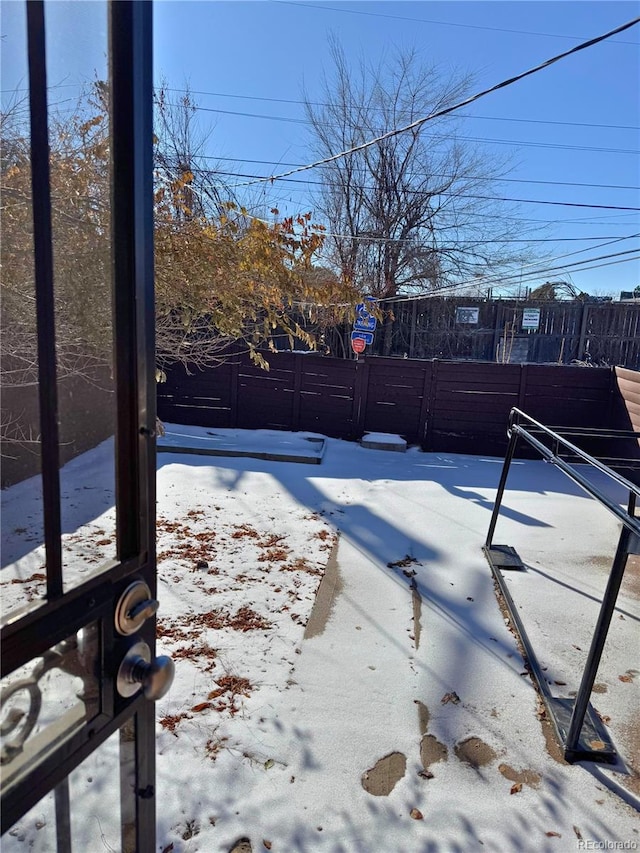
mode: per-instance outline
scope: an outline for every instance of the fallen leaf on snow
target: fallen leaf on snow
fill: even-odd
[[[272,842],[267,840],[263,840],[263,844],[264,846],[267,850],[271,850],[272,846]]]
[[[421,820],[423,819],[423,815],[421,811],[416,808],[413,808],[410,812],[410,817],[414,819],[415,820]]]
[[[213,707],[212,703],[208,702],[202,702],[192,707],[190,711],[196,712],[200,712]]]
[[[517,782],[512,785],[512,786],[510,790],[510,795],[516,794],[522,791],[522,784],[521,782]]]
[[[445,704],[450,703],[457,704],[461,701],[458,695],[455,691],[444,694],[441,700],[441,704]]]
[[[560,833],[553,831],[548,831],[544,834],[548,837],[558,837],[558,838],[562,837]]]
[[[406,555],[405,557],[397,561],[387,563],[387,567],[392,568],[398,567],[400,568],[409,566],[413,563],[417,563],[418,561],[416,558],[409,555]]]

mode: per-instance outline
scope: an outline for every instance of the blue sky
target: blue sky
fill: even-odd
[[[208,154],[228,158],[229,171],[266,175],[286,171],[287,165],[312,162],[301,100],[303,85],[312,99],[318,94],[322,72],[329,69],[327,37],[335,33],[353,62],[363,55],[374,64],[397,49],[415,48],[426,63],[473,76],[472,91],[483,89],[639,15],[640,4],[628,2],[401,2],[281,2],[274,0],[251,2],[157,2],[154,13],[154,54],[156,82],[164,77],[177,90],[189,84],[201,109],[198,115],[204,132],[209,132]],[[510,181],[497,187],[499,195],[525,199],[640,208],[639,128],[640,124],[640,25],[465,108],[458,134],[477,140],[488,158],[511,156]],[[541,236],[559,241],[538,244],[553,257],[581,252],[546,264],[552,267],[640,247],[639,238],[599,245],[640,232],[639,212],[521,203],[519,207],[525,230],[548,226]],[[103,70],[107,42],[103,3],[57,1],[49,5],[50,44],[56,48],[50,64],[50,83],[60,84],[54,98],[70,97],[74,87]],[[24,38],[21,32],[21,3],[2,3],[3,93],[24,75]],[[581,290],[616,293],[640,284],[640,264],[637,260],[588,270],[571,269],[572,280]],[[265,188],[266,200],[287,211],[313,209],[309,185],[278,182]],[[318,172],[306,172],[296,178],[318,180]]]

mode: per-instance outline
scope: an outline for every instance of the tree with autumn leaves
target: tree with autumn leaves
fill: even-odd
[[[355,298],[351,289],[334,277],[314,276],[314,259],[324,240],[322,225],[313,224],[309,213],[282,219],[274,208],[269,222],[252,216],[233,200],[224,201],[218,192],[215,204],[201,203],[198,175],[193,172],[188,149],[172,161],[166,154],[171,142],[178,153],[191,142],[188,133],[178,140],[155,137],[155,271],[158,372],[177,361],[195,370],[221,362],[232,343],[235,351],[247,350],[258,363],[267,366],[261,352],[276,330],[314,345],[314,337],[298,323],[304,305],[312,320],[323,307],[338,318]],[[112,340],[111,328],[110,153],[108,96],[105,85],[96,82],[89,95],[80,101],[72,116],[50,116],[51,184],[58,361],[60,376],[86,371],[96,364],[110,364]],[[37,381],[31,196],[27,110],[22,103],[1,116],[2,260],[2,365],[4,386]],[[170,133],[171,123],[157,121],[160,129]]]

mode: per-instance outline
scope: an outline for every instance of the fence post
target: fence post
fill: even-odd
[[[578,360],[583,360],[584,356],[584,351],[586,336],[586,331],[589,312],[589,307],[587,303],[583,301],[582,306],[582,311],[580,332],[577,357]]]
[[[429,408],[432,375],[433,371],[433,362],[424,362],[423,367],[424,373],[423,377],[422,398],[417,429],[418,437],[421,445],[425,444],[427,431],[430,406]]]
[[[522,411],[526,411],[526,390],[529,364],[521,364],[520,379],[518,402],[518,408]]]
[[[430,379],[427,402],[427,408],[425,416],[426,424],[426,432],[424,442],[424,449],[431,452],[433,444],[433,422],[435,413],[437,388],[438,371],[439,359],[433,359],[431,363],[431,372]]]
[[[300,427],[301,390],[302,386],[302,361],[305,356],[294,354],[294,384],[293,397],[292,420],[292,431],[298,431]]]
[[[353,394],[352,420],[351,437],[358,440],[365,433],[366,410],[367,402],[370,367],[366,360],[362,360],[358,359],[355,363]]]
[[[416,335],[417,313],[417,301],[415,298],[412,303],[412,308],[411,325],[410,332],[409,353],[409,357],[413,358],[415,354],[415,339]]]
[[[504,312],[502,304],[498,304],[495,317],[494,332],[492,346],[491,361],[496,362],[497,360],[497,352],[498,344],[502,331],[502,327]]]
[[[237,428],[239,421],[239,361],[242,356],[238,355],[232,356],[230,376],[230,404],[231,408],[230,417],[230,428]]]

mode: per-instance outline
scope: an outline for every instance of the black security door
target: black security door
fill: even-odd
[[[154,700],[167,690],[174,674],[171,660],[155,658],[155,371],[154,367],[151,2],[128,2],[63,4],[28,0],[24,15],[28,69],[27,153],[21,161],[19,150],[10,169],[30,169],[30,190],[24,203],[30,207],[32,289],[24,291],[25,311],[33,304],[35,382],[38,386],[43,567],[23,601],[2,609],[2,832],[7,843],[29,830],[31,814],[50,849],[152,851],[155,847]],[[103,377],[115,436],[100,447],[103,470],[111,472],[112,487],[90,472],[69,494],[60,433],[75,426],[61,422],[61,400],[73,397],[77,371]],[[94,111],[65,132],[52,124],[52,98],[60,97],[46,73],[52,66],[52,51],[72,53],[83,44],[82,14],[95,14],[99,5],[104,16],[104,78],[94,82]],[[112,497],[96,523],[91,495],[110,493]],[[106,134],[98,138],[101,120]]]

